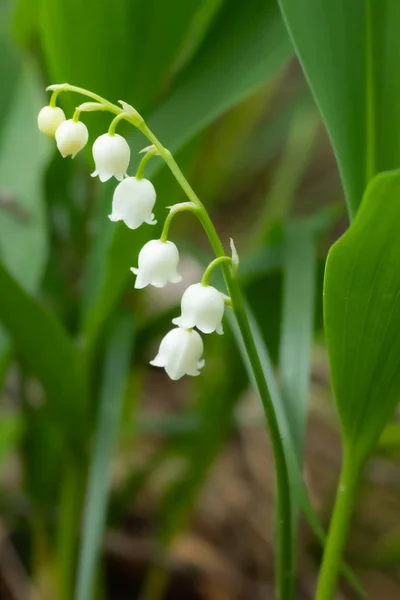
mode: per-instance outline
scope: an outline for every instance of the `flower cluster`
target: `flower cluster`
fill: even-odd
[[[222,321],[225,305],[225,296],[207,283],[209,272],[213,267],[212,262],[201,282],[189,286],[183,294],[181,302],[181,315],[171,321],[176,325],[162,340],[157,355],[150,364],[164,368],[171,379],[177,380],[186,375],[197,376],[204,365],[203,354],[203,342],[201,336],[196,329],[205,334],[215,332],[223,334]],[[144,166],[150,156],[158,153],[154,146],[145,149],[146,154],[135,176],[128,176],[127,172],[130,160],[130,147],[123,137],[115,133],[115,127],[112,123],[108,132],[97,138],[93,144],[92,151],[95,167],[92,177],[98,176],[102,183],[114,177],[119,181],[113,195],[111,213],[109,217],[111,221],[122,221],[131,229],[136,229],[144,223],[152,225],[156,224],[153,211],[156,200],[156,192],[152,183],[142,177]],[[135,288],[142,289],[149,285],[160,289],[168,283],[179,283],[182,278],[178,271],[179,261],[179,253],[175,244],[167,239],[169,221],[179,207],[196,208],[193,203],[172,206],[161,238],[151,240],[144,245],[138,256],[138,267],[130,270],[136,275]],[[81,110],[77,109],[72,119],[67,120],[61,108],[51,105],[42,109],[38,116],[38,125],[41,132],[56,140],[57,146],[62,156],[74,158],[86,145],[89,137],[86,125],[78,119]],[[118,115],[113,123],[118,122]]]

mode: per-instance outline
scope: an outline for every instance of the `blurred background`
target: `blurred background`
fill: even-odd
[[[263,413],[250,384],[233,320],[227,315],[224,336],[208,336],[205,342],[206,365],[200,377],[173,382],[148,364],[177,311],[183,289],[198,280],[212,254],[203,233],[191,215],[176,217],[170,234],[182,253],[183,285],[136,292],[131,272],[142,244],[159,234],[167,207],[186,198],[159,158],[153,158],[145,172],[157,189],[156,227],[131,231],[108,220],[115,181],[103,185],[92,179],[91,142],[107,129],[111,116],[92,112],[82,117],[90,131],[90,144],[73,160],[61,158],[54,144],[37,131],[37,112],[47,103],[46,85],[66,82],[87,88],[115,102],[122,98],[140,111],[163,144],[170,149],[211,215],[227,249],[232,236],[241,258],[240,274],[274,400],[297,466],[302,466],[310,500],[324,528],[329,520],[341,458],[337,419],[331,394],[322,327],[322,279],[327,249],[348,225],[343,195],[331,147],[290,44],[276,2],[272,0],[32,0],[1,0],[0,7],[0,457],[0,600],[109,599],[265,600],[273,597],[274,509],[274,472]],[[400,479],[398,473],[400,434],[396,422],[387,427],[365,474],[346,555],[370,598],[393,600],[400,597]],[[321,551],[311,513],[299,517],[297,599],[312,599]],[[146,141],[124,123],[120,129],[132,147],[132,176]],[[83,99],[75,94],[61,94],[58,101],[68,116]],[[343,582],[338,598],[358,597],[350,585]]]

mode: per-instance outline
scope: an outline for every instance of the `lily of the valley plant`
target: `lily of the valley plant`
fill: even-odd
[[[50,104],[41,110],[38,117],[39,130],[55,140],[62,157],[75,157],[86,145],[89,137],[86,125],[79,119],[87,111],[108,111],[116,115],[110,124],[108,131],[94,141],[92,149],[95,169],[92,175],[104,182],[114,177],[119,181],[110,202],[110,221],[123,221],[128,228],[135,229],[143,225],[154,225],[161,216],[155,212],[156,192],[152,183],[143,177],[146,164],[154,156],[161,156],[187,196],[188,201],[170,207],[159,239],[153,239],[145,244],[139,253],[137,265],[130,270],[136,275],[135,288],[140,289],[149,285],[159,288],[181,281],[179,270],[179,249],[169,238],[169,230],[172,219],[179,213],[190,212],[197,216],[209,240],[216,258],[208,265],[200,282],[188,287],[182,297],[181,314],[173,319],[174,326],[161,341],[158,353],[150,364],[163,368],[171,379],[177,380],[186,375],[198,376],[204,365],[202,334],[223,333],[222,322],[226,306],[231,307],[235,315],[247,355],[267,418],[276,466],[278,516],[277,587],[279,600],[289,600],[292,596],[293,573],[291,508],[290,491],[286,458],[275,412],[251,330],[238,280],[239,259],[232,241],[231,255],[227,255],[205,207],[193,190],[169,151],[163,146],[136,110],[127,103],[120,101],[122,108],[90,91],[66,83],[48,87],[52,93]],[[121,120],[127,121],[141,131],[151,144],[143,150],[144,155],[134,176],[128,173],[131,153],[127,141],[115,131]],[[75,92],[92,99],[77,107],[71,119],[66,120],[63,110],[55,105],[60,92]],[[224,294],[209,284],[210,275],[217,266],[222,268],[228,295]]]

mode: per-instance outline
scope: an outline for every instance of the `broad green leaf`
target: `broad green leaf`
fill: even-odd
[[[366,185],[373,176],[381,171],[396,168],[400,163],[400,108],[397,99],[400,93],[400,80],[392,75],[397,71],[400,58],[400,46],[398,42],[398,32],[400,24],[400,3],[396,0],[353,0],[349,2],[325,0],[279,0],[288,29],[310,85],[322,114],[333,145],[345,189],[350,214],[354,216],[360,203]]]
[[[42,48],[49,75],[52,80],[47,84],[68,82],[91,90],[103,95],[111,94],[120,97],[128,97],[132,89],[132,83],[134,79],[134,66],[139,57],[134,55],[134,42],[139,24],[135,19],[136,2],[128,0],[87,0],[83,3],[79,0],[40,0],[39,15],[39,25]],[[78,101],[75,94],[67,104],[74,107]]]
[[[134,332],[132,316],[128,313],[117,317],[114,323],[111,337],[106,355],[100,400],[98,422],[95,431],[95,439],[89,469],[82,534],[82,542],[80,551],[76,592],[75,600],[89,600],[94,597],[94,592],[97,564],[105,522],[108,497],[111,461],[117,438],[122,409],[126,379],[129,370]]]
[[[311,362],[311,352],[314,328],[314,313],[316,289],[316,251],[315,236],[309,220],[294,220],[288,222],[284,227],[284,255],[283,274],[284,278],[282,324],[279,361],[280,387],[286,409],[296,451],[301,463],[307,416]]]
[[[2,263],[0,263],[0,321],[12,338],[16,350],[26,365],[42,384],[47,396],[46,409],[52,415],[52,419],[63,426],[69,433],[72,439],[80,439],[84,428],[85,400],[85,388],[82,369],[76,349],[59,322],[30,296],[7,271]]]
[[[21,72],[16,85],[12,106],[9,111],[0,149],[0,181],[2,201],[0,208],[0,257],[14,276],[25,289],[32,291],[36,290],[42,276],[48,252],[45,210],[43,199],[42,182],[43,172],[48,160],[49,142],[37,129],[37,115],[44,102],[34,70],[27,65]]]
[[[180,79],[172,93],[150,118],[149,124],[164,145],[174,152],[183,147],[190,139],[224,112],[258,89],[275,73],[290,53],[290,48],[275,0],[252,0],[245,3],[240,3],[234,11],[226,4],[190,66]],[[95,338],[106,316],[114,306],[131,275],[129,269],[135,263],[139,249],[150,237],[158,234],[159,228],[142,228],[133,234],[125,227],[119,227],[107,222],[103,213],[104,226],[99,226],[104,233],[104,242],[95,243],[98,249],[97,255],[91,264],[101,264],[102,268],[88,277],[92,283],[90,293],[94,300],[86,306],[86,334],[91,339]],[[159,198],[156,214],[157,218],[163,217],[163,206],[171,204],[171,198]],[[143,138],[135,136],[132,141],[132,150],[138,150],[146,144]],[[154,175],[154,165],[147,173]],[[158,169],[161,163],[153,163]]]
[[[398,224],[400,220],[400,171],[379,175],[369,184],[354,222],[347,231],[332,247],[327,257],[324,291],[324,306],[326,338],[329,354],[332,382],[345,443],[355,461],[363,462],[371,451],[388,420],[392,415],[400,397],[400,239],[398,233]]]

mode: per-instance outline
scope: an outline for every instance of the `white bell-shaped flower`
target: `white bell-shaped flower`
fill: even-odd
[[[88,140],[88,130],[85,124],[80,121],[74,121],[72,118],[63,122],[56,130],[55,135],[57,146],[61,154],[64,158],[70,155],[74,158],[79,151],[85,146]]]
[[[154,360],[150,362],[151,365],[164,368],[166,372],[172,380],[177,380],[185,375],[198,376],[200,370],[204,365],[204,360],[201,359],[203,352],[203,342],[198,332],[189,329],[175,328],[168,333],[161,342],[158,353]]]
[[[114,192],[112,206],[112,212],[109,216],[111,221],[124,221],[127,226],[131,229],[136,229],[145,222],[149,224],[155,224],[154,215],[152,212],[156,199],[156,193],[154,187],[150,181],[146,179],[137,180],[134,176],[123,179],[117,186]]]
[[[64,112],[60,107],[47,105],[41,109],[38,115],[38,127],[41,132],[50,138],[54,138],[57,129],[66,119]]]
[[[187,328],[197,327],[201,331],[207,334],[215,331],[219,334],[223,334],[222,321],[225,305],[223,295],[215,288],[209,285],[205,285],[199,283],[190,286],[186,289],[182,297],[181,304],[181,316],[173,319],[172,322],[180,327]]]
[[[177,283],[181,281],[182,277],[178,274],[177,269],[179,261],[179,253],[175,244],[171,241],[151,240],[144,245],[139,254],[138,261],[138,268],[131,268],[132,272],[137,275],[135,284],[135,288],[141,289],[149,285],[159,288],[164,287],[168,282]]]
[[[117,180],[121,181],[126,174],[129,165],[130,157],[130,147],[124,138],[117,134],[110,135],[109,132],[98,137],[94,142],[92,150],[95,163],[95,170],[92,174],[92,177],[99,176],[100,181],[105,182],[114,176]]]

